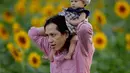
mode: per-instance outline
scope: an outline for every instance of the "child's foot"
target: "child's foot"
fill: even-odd
[[[47,60],[50,59],[46,56],[42,56],[42,58]]]
[[[71,59],[71,54],[67,54],[65,57],[65,59]]]

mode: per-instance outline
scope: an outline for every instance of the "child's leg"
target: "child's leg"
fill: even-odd
[[[74,36],[73,37],[70,42],[70,45],[69,50],[66,56],[65,55],[65,59],[71,59],[73,53],[77,42],[77,36],[76,35]]]

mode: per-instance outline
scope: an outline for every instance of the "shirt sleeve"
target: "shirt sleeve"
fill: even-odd
[[[86,51],[88,56],[88,52],[89,54],[91,52],[93,47],[92,43],[92,39],[93,31],[91,24],[86,21],[87,22],[84,22],[80,23],[77,27],[77,33],[79,41],[81,44],[81,46],[84,48],[81,48],[81,51],[85,53]]]
[[[43,36],[40,35],[38,30],[36,29],[38,28],[32,27],[28,32],[28,34],[31,39],[32,40],[39,46],[37,47],[41,47],[39,48],[44,52],[46,56],[48,56],[50,52],[49,44],[47,40],[47,37]]]

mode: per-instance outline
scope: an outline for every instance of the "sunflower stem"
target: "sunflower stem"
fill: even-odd
[[[25,59],[24,53],[23,51],[23,62],[21,63],[22,65],[21,64],[22,68],[22,73],[25,73],[25,61],[24,57]]]

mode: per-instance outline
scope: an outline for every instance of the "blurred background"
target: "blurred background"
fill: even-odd
[[[56,14],[61,11],[62,11],[62,9],[70,6],[69,1],[70,0],[0,0],[0,73],[50,73],[49,70],[49,63],[47,60],[43,60],[42,57],[44,55],[36,45],[29,38],[27,33],[30,27],[34,26],[37,27],[44,26],[45,21],[50,17]],[[93,63],[91,67],[91,73],[130,73],[130,56],[129,58],[130,52],[130,0],[92,0],[90,5],[89,5],[84,8],[89,9],[91,13],[89,17],[89,21],[92,25],[94,30],[94,34],[93,41],[96,49],[93,60]]]

